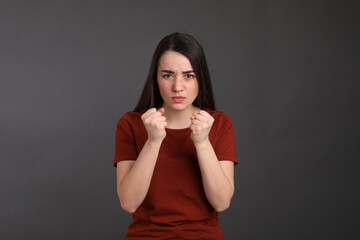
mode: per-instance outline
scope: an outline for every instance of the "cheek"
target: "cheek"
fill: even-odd
[[[163,94],[167,91],[168,87],[166,83],[163,81],[159,81],[157,82],[158,84],[159,90],[161,94]]]
[[[193,83],[192,87],[193,93],[197,96],[198,95],[199,87],[198,82],[197,81]]]

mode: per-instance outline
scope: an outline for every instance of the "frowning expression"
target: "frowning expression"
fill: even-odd
[[[187,57],[178,52],[172,51],[166,51],[160,56],[157,72],[157,80],[161,96],[164,102],[163,105],[164,109],[170,108],[174,110],[184,110],[192,106],[192,104],[198,95],[199,88],[197,79],[195,73],[191,64]]]

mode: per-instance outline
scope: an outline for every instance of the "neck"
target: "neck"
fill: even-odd
[[[165,111],[164,115],[166,118],[167,124],[167,128],[178,129],[188,128],[189,127],[191,122],[190,117],[192,114],[200,111],[200,109],[192,105],[187,108],[183,110],[175,110],[164,106]]]

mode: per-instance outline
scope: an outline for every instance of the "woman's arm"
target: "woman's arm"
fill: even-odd
[[[191,123],[190,128],[192,131],[191,137],[194,143],[201,172],[204,190],[208,200],[215,210],[219,212],[226,210],[229,206],[234,192],[234,163],[231,161],[218,161],[217,157],[208,137],[210,131],[214,120],[210,114],[203,110],[196,114],[191,117]]]
[[[146,197],[154,170],[160,147],[163,140],[166,134],[165,129],[167,124],[164,116],[161,116],[165,113],[163,109],[157,110],[154,108],[149,110],[142,115],[142,119],[148,134],[148,138],[141,151],[136,161],[122,161],[117,164],[117,192],[122,207],[126,212],[134,213]]]
[[[198,160],[201,172],[204,189],[206,195],[208,200],[217,212],[225,211],[230,205],[231,199],[233,195],[234,191],[234,163],[231,161],[218,161],[217,157],[211,144],[209,141],[203,141],[205,142],[195,144]]]
[[[131,213],[135,212],[145,198],[148,191],[155,166],[161,144],[161,143],[147,141],[144,146],[136,161],[122,161],[117,163],[117,191],[118,195],[122,208],[126,211]]]

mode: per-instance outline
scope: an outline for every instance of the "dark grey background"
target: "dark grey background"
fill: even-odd
[[[153,50],[162,37],[175,31],[191,33],[203,45],[211,72],[218,109],[224,111],[233,119],[239,164],[236,168],[236,191],[230,209],[220,214],[222,227],[227,239],[317,239],[360,239],[359,202],[359,121],[359,4],[354,1],[130,1],[0,1],[0,106],[1,110],[0,215],[0,239],[123,239],[132,216],[121,210],[116,192],[116,169],[112,167],[115,129],[118,118],[135,106],[147,75]]]

